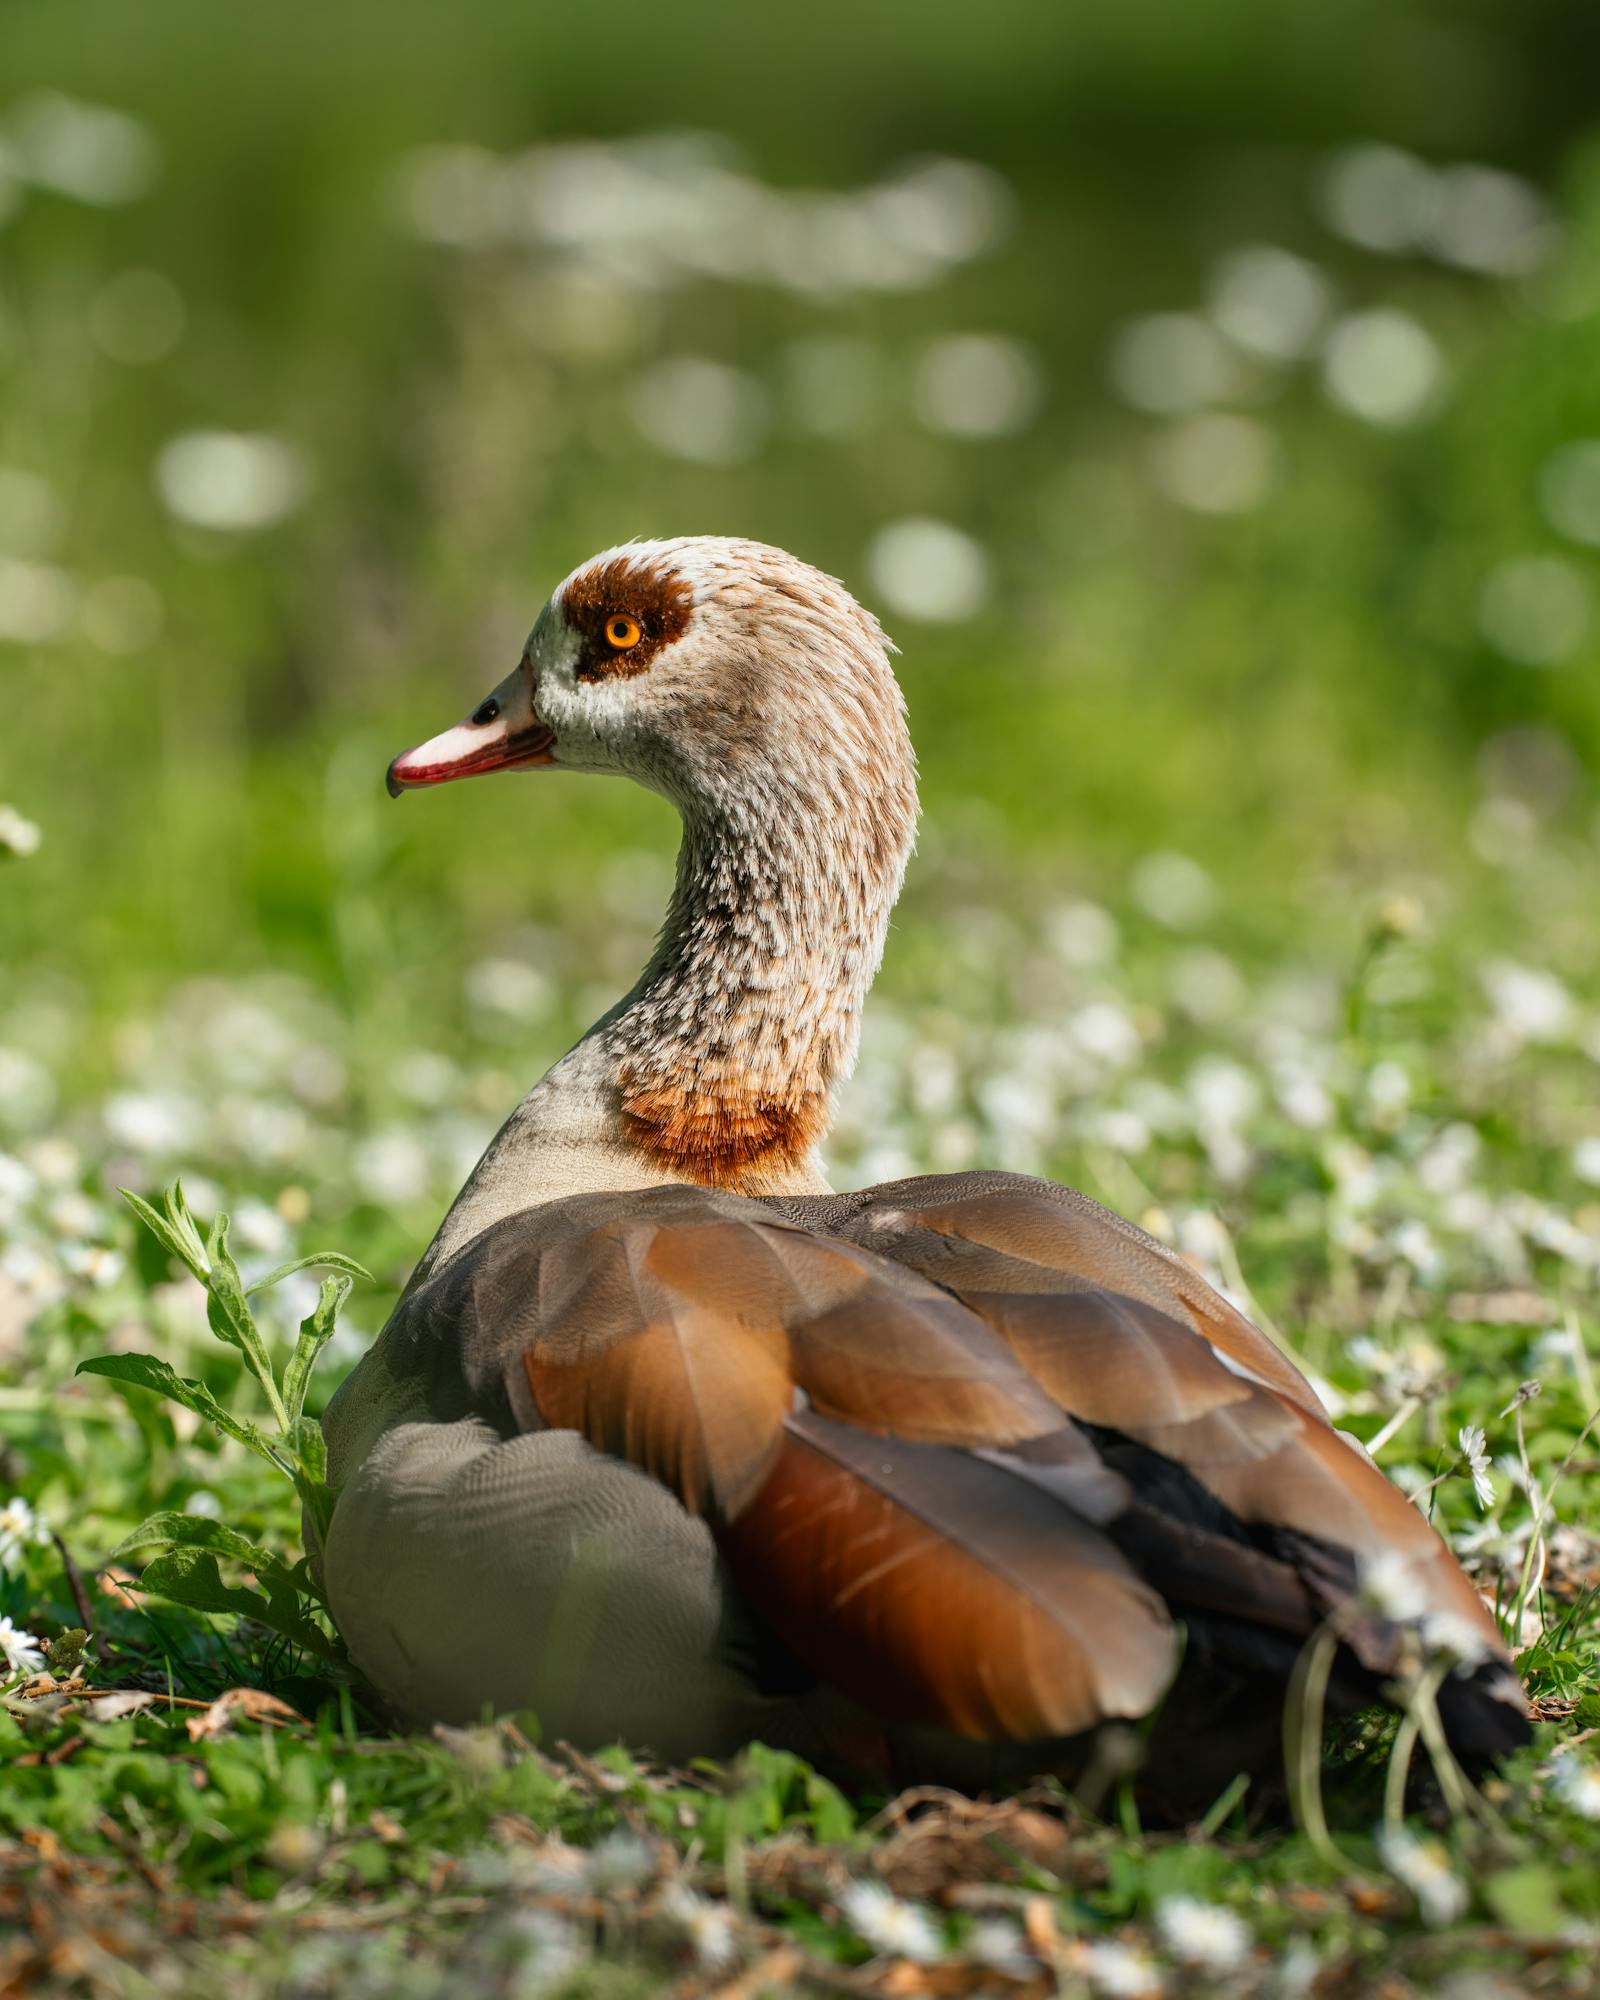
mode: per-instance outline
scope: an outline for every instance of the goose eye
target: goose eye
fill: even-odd
[[[628,650],[638,644],[642,636],[641,626],[636,619],[624,614],[620,614],[609,618],[605,628],[605,636],[609,644],[616,650]]]

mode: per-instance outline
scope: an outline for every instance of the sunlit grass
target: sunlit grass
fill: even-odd
[[[996,148],[930,166],[914,119],[833,132],[730,106],[747,147],[649,133],[580,153],[477,74],[491,41],[515,77],[522,30],[474,12],[476,43],[412,77],[401,36],[329,36],[328,68],[240,39],[221,71],[235,118],[184,88],[188,29],[127,72],[128,103],[8,106],[0,334],[0,887],[0,1639],[17,1666],[0,1715],[0,1980],[50,1977],[94,1994],[631,1991],[849,1978],[870,1991],[1426,1990],[1467,1969],[1582,1993],[1600,1928],[1600,1542],[1600,931],[1600,458],[1595,158],[1578,146],[1546,186],[1363,142],[1285,148],[1240,210],[1220,151],[1193,208],[1089,163],[997,175],[1029,99],[989,33],[924,25],[915,71]],[[1393,1717],[1317,1726],[1314,1666],[1289,1734],[1296,1811],[1234,1786],[1188,1839],[1142,1831],[1116,1743],[1083,1794],[974,1805],[846,1799],[788,1758],[678,1775],[538,1744],[532,1717],[426,1739],[392,1734],[345,1671],[301,1560],[301,1505],[326,1503],[285,1372],[309,1322],[292,1388],[313,1414],[380,1323],[447,1200],[512,1101],[632,979],[663,907],[674,830],[664,806],[620,785],[495,783],[392,804],[383,766],[499,680],[547,590],[573,561],[625,536],[693,528],[765,535],[846,576],[894,631],[922,762],[925,831],[831,1152],[840,1183],[992,1163],[1080,1185],[1169,1240],[1287,1344],[1347,1427],[1444,1530],[1499,1613],[1540,1716],[1536,1749],[1475,1791],[1431,1767],[1428,1668]],[[1175,8],[1155,53],[1118,26],[1072,87],[1216,63],[1244,90],[1261,49]],[[581,22],[551,33],[564,117],[616,106]],[[179,1173],[195,1216],[232,1218],[225,1245],[141,1231],[115,1190],[155,1201]],[[294,1261],[331,1247],[374,1273],[337,1304]],[[19,46],[45,83],[68,25],[34,9]],[[176,1402],[74,1371],[165,1377]]]
[[[117,1844],[93,1802],[96,1771],[124,1791],[174,1893],[229,1897],[213,1918],[252,1936],[196,1961],[195,1978],[270,1978],[258,1951],[288,1949],[304,1985],[356,1975],[324,1925],[366,1904],[410,1924],[419,1992],[465,1949],[486,1968],[543,1951],[572,1974],[593,1946],[658,1972],[725,1952],[730,1970],[780,1951],[814,1959],[1011,1957],[1018,1979],[1050,1962],[1106,1987],[1147,1952],[1156,1969],[1211,1950],[1237,1984],[1292,1949],[1311,1965],[1511,1963],[1501,1931],[1577,1954],[1594,1920],[1589,1752],[1551,1753],[1595,1724],[1597,1457],[1584,1432],[1593,1411],[1600,1214],[1582,1145],[1597,1019],[1591,992],[1506,956],[1532,940],[1503,933],[1488,957],[1408,902],[1378,907],[1364,948],[1343,959],[1309,931],[1267,955],[1200,942],[1230,928],[1226,895],[1191,872],[1147,869],[1120,917],[1083,897],[1031,909],[931,863],[928,903],[910,909],[835,1151],[843,1179],[983,1161],[1074,1179],[1158,1229],[1281,1334],[1349,1425],[1445,1528],[1502,1614],[1543,1721],[1538,1748],[1479,1794],[1445,1763],[1445,1808],[1404,1796],[1405,1772],[1429,1766],[1427,1682],[1400,1723],[1293,1724],[1302,1835],[1246,1791],[1220,1799],[1204,1846],[1140,1835],[1111,1778],[1099,1825],[1070,1808],[1039,1860],[1033,1820],[994,1822],[978,1889],[943,1915],[938,1867],[885,1844],[869,1801],[836,1801],[785,1762],[687,1780],[540,1756],[517,1731],[416,1744],[390,1737],[320,1650],[233,1612],[298,1560],[299,1501],[274,1466],[135,1388],[120,1405],[69,1380],[72,1365],[100,1349],[150,1348],[224,1407],[272,1430],[238,1350],[206,1327],[202,1287],[108,1199],[111,1178],[145,1181],[181,1157],[197,1208],[228,1202],[244,1288],[334,1233],[377,1271],[318,1373],[330,1383],[366,1334],[521,1069],[517,1056],[560,1000],[551,961],[517,939],[468,970],[466,1015],[427,1046],[370,1048],[325,998],[285,982],[211,982],[134,1037],[124,1059],[145,1087],[42,1119],[8,1159],[6,1273],[32,1329],[3,1396],[26,1495],[72,1556],[96,1634],[86,1654],[57,1653],[96,1693],[11,1702],[13,1747],[30,1761],[0,1824],[51,1829],[92,1859],[84,1922],[122,1908]],[[56,1545],[29,1541],[0,1602],[46,1645],[85,1623]],[[106,1561],[149,1513],[166,1541],[211,1554],[200,1593],[233,1590],[197,1617],[191,1576]],[[549,1839],[602,1842],[617,1827],[639,1836],[628,1880],[597,1885]],[[318,1288],[290,1274],[256,1307],[279,1365]],[[610,918],[641,951],[656,869],[641,861],[612,875]],[[260,1689],[309,1716],[212,1723],[208,1706],[232,1686]],[[889,1901],[851,1900],[845,1883],[883,1867]],[[135,1955],[160,1948],[128,1915]]]

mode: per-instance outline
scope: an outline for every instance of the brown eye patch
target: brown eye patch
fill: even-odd
[[[568,585],[561,605],[568,625],[579,634],[581,650],[576,677],[586,681],[636,674],[646,669],[659,651],[683,635],[692,616],[693,596],[687,581],[670,569],[643,565],[622,554],[599,566],[586,569]]]

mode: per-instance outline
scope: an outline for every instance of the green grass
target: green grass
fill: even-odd
[[[1424,1499],[1503,1607],[1542,1720],[1537,1749],[1455,1808],[1418,1793],[1411,1824],[1463,1899],[1446,1924],[1427,1922],[1373,1845],[1395,1730],[1376,1716],[1328,1732],[1309,1835],[1265,1796],[1225,1794],[1201,1838],[1144,1833],[1115,1781],[1084,1807],[1055,1790],[975,1820],[951,1800],[904,1825],[762,1751],[729,1771],[653,1774],[621,1752],[594,1762],[537,1742],[537,1720],[412,1740],[386,1734],[360,1693],[285,1614],[284,1579],[298,1555],[298,1495],[279,1468],[135,1386],[111,1402],[71,1368],[92,1353],[147,1347],[270,1436],[273,1422],[234,1337],[216,1338],[163,1248],[100,1199],[104,1166],[75,1165],[89,1202],[43,1188],[26,1209],[18,1241],[114,1245],[126,1268],[92,1265],[34,1319],[27,1366],[1,1394],[20,1480],[83,1573],[95,1640],[80,1670],[94,1689],[143,1691],[135,1714],[64,1689],[7,1702],[8,1788],[0,1812],[6,1880],[66,1939],[89,1989],[144,1990],[80,1941],[112,1929],[120,1961],[212,1990],[221,1978],[261,1994],[403,1980],[428,1993],[472,1970],[494,1991],[566,1966],[577,1986],[691,1974],[684,1887],[732,1912],[727,1975],[770,1954],[779,1985],[870,1957],[846,1915],[849,1881],[879,1871],[931,1918],[950,1965],[985,1915],[1053,1939],[1067,1976],[1094,1941],[1144,1945],[1175,1896],[1222,1903],[1250,1925],[1253,1977],[1290,1948],[1346,1981],[1402,1973],[1422,1986],[1449,1966],[1532,1967],[1581,1992],[1595,1905],[1595,1826],[1561,1798],[1554,1752],[1600,1723],[1594,1602],[1600,1457],[1585,1430],[1595,1393],[1592,1288],[1556,1223],[1594,1234],[1594,1201],[1572,1182],[1569,1133],[1587,1114],[1588,1057],[1562,1043],[1482,1050],[1507,1025],[1459,977],[1460,938],[1376,933],[1358,989],[1336,953],[1229,958],[1132,921],[1119,965],[1063,967],[1098,930],[1074,903],[1042,923],[963,901],[971,882],[943,877],[935,911],[911,916],[858,1088],[872,1109],[843,1139],[861,1171],[897,1170],[885,1144],[926,1165],[955,1145],[968,1157],[1053,1169],[1165,1229],[1225,1282],[1240,1283],[1329,1388],[1341,1421],[1370,1438],[1387,1429],[1382,1463]],[[315,1189],[250,1170],[226,1150],[226,1112],[183,1150],[233,1201],[247,1282],[326,1237],[325,1211],[380,1275],[350,1300],[358,1327],[375,1327],[448,1171],[391,1210],[359,1184],[373,1158],[326,1159]],[[1008,1109],[1004,1082],[1023,1038],[1102,1048],[1111,1008],[1147,1045],[1063,1086],[1058,1135],[1034,1136]],[[1260,1068],[1271,984],[1294,974],[1321,997],[1330,1029],[1300,1052],[1329,1095],[1326,1124],[1307,1129],[1282,1112],[1299,1071]],[[85,1623],[60,1549],[39,1545],[7,1588],[11,1613],[46,1638]],[[147,1544],[176,1535],[222,1564],[146,1570],[145,1587],[108,1594],[92,1574],[126,1536]],[[316,1296],[306,1276],[253,1298],[280,1370],[289,1324]],[[238,1714],[214,1735],[188,1731],[229,1688],[264,1689],[296,1713]],[[1475,1501],[1456,1434],[1485,1427],[1495,1493],[1487,1513]],[[547,1842],[588,1850],[616,1833],[635,1834],[622,1883]],[[487,1101],[499,1051],[476,1043],[465,1094]],[[276,1018],[289,1068],[305,1046],[253,995],[255,1039]],[[1173,1129],[1139,1149],[1127,1117],[1169,1117]],[[1261,1102],[1215,1122],[1239,1079],[1254,1080]],[[231,1056],[189,1051],[194,1086]],[[1193,1018],[1205,980],[1232,1002]],[[138,1518],[161,1509],[179,1520],[138,1537]],[[202,996],[212,1011],[244,1004],[225,988]],[[237,1534],[274,1559],[233,1560]],[[1537,1377],[1538,1397],[1511,1410],[1519,1383]],[[425,1136],[448,1113],[412,1112]],[[1548,1337],[1570,1324],[1588,1350]]]
[[[1589,1424],[1600,1370],[1600,621],[1595,546],[1550,512],[1551,454],[1600,432],[1600,196],[1575,10],[1491,8],[1447,27],[1388,6],[1306,12],[1143,5],[1097,27],[886,9],[843,67],[841,34],[777,50],[754,17],[729,33],[717,82],[659,9],[563,24],[484,1],[450,24],[353,8],[313,34],[162,6],[136,38],[102,7],[19,7],[7,37],[18,86],[54,85],[127,106],[160,137],[166,174],[142,200],[97,208],[30,184],[0,237],[0,464],[36,483],[0,485],[0,628],[30,589],[65,594],[52,631],[1,647],[0,799],[42,830],[37,853],[0,856],[0,1506],[21,1495],[50,1534],[0,1551],[0,1615],[52,1648],[56,1688],[5,1692],[0,1720],[0,1986],[129,1996],[689,1990],[1109,1991],[1137,1951],[1182,1991],[1174,1897],[1232,1910],[1249,1933],[1219,1992],[1446,1993],[1470,1970],[1553,1993],[1587,1991],[1600,1911],[1593,1730],[1600,1724],[1600,1447]],[[1471,1795],[1429,1782],[1421,1743],[1407,1823],[1424,1856],[1378,1841],[1398,1724],[1374,1715],[1331,1726],[1296,1806],[1231,1790],[1191,1834],[1147,1832],[1109,1765],[1076,1801],[1051,1788],[990,1805],[847,1798],[772,1752],[685,1774],[567,1753],[526,1717],[428,1737],[391,1733],[345,1670],[300,1560],[300,1504],[323,1504],[313,1437],[272,1411],[320,1273],[252,1292],[247,1337],[219,1245],[173,1256],[116,1197],[182,1182],[202,1226],[226,1212],[242,1291],[288,1260],[332,1250],[362,1265],[308,1383],[312,1414],[375,1331],[463,1173],[510,1103],[633,976],[660,911],[674,831],[664,806],[621,786],[495,783],[390,803],[383,766],[498,681],[551,584],[596,546],[689,527],[764,534],[837,571],[887,613],[922,755],[926,826],[831,1154],[840,1183],[983,1163],[1058,1176],[1155,1228],[1268,1320],[1498,1602],[1539,1717],[1536,1748]],[[1008,176],[1017,226],[986,254],[899,293],[611,271],[603,325],[560,318],[569,266],[547,241],[449,250],[396,224],[392,188],[407,147],[465,136],[497,148],[691,122],[733,133],[763,186],[871,187],[909,153],[968,151]],[[1178,503],[1160,471],[1183,423],[1129,410],[1108,387],[1107,354],[1129,313],[1203,310],[1216,257],[1263,236],[1313,261],[1346,311],[1402,311],[1438,345],[1438,400],[1391,430],[1329,401],[1322,357],[1245,365],[1221,400],[1275,467],[1260,504],[1213,515]],[[1534,173],[1563,225],[1560,246],[1524,278],[1361,250],[1318,218],[1327,145],[1375,131],[1444,162],[1484,156]],[[253,536],[175,522],[151,482],[172,436],[209,427],[271,432],[310,456],[306,501]],[[671,458],[634,421],[640,371],[680,353],[738,366],[769,400],[765,445],[727,467]],[[1046,388],[1030,424],[978,442],[930,430],[906,389],[930,338],[977,329],[1022,340]],[[975,618],[943,626],[880,603],[869,542],[904,514],[946,518],[985,550],[991,590]],[[1483,593],[1503,564],[1554,557],[1590,613],[1545,666],[1518,662]],[[808,433],[787,387],[794,341],[859,341],[881,368],[879,401],[856,437]],[[106,351],[104,286],[128,268],[165,273],[184,306],[177,345],[138,364]],[[201,1386],[172,1402],[77,1368],[141,1352]],[[1493,1495],[1476,1498],[1460,1433],[1483,1428]],[[655,81],[647,105],[615,88],[619,47]],[[851,1885],[881,1880],[911,1909],[874,1910]],[[197,1273],[227,1290],[219,1340]],[[205,1422],[207,1399],[271,1448]]]

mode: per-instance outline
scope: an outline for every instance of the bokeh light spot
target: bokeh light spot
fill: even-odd
[[[989,597],[989,561],[980,543],[950,523],[926,517],[910,517],[888,524],[877,533],[868,550],[867,565],[873,591],[894,613],[926,622],[959,622],[975,616]]]
[[[24,177],[41,187],[95,206],[118,206],[142,196],[158,177],[161,157],[158,142],[146,126],[126,113],[49,90],[34,92],[12,108],[8,122],[10,139]]]
[[[46,643],[60,637],[71,619],[75,597],[73,579],[57,566],[9,557],[0,557],[0,641],[28,644]]]
[[[1110,359],[1111,380],[1122,397],[1137,409],[1156,414],[1184,415],[1225,399],[1235,388],[1239,370],[1217,331],[1198,314],[1160,313],[1134,320],[1121,327],[1113,341]]]
[[[1324,327],[1332,304],[1332,286],[1322,271],[1308,260],[1270,244],[1249,244],[1231,251],[1218,263],[1211,280],[1209,306],[1214,322],[1235,345],[1255,357],[1282,364],[1310,352]]]
[[[1523,276],[1544,264],[1559,244],[1560,233],[1542,196],[1528,182],[1501,170],[1474,164],[1464,164],[1450,169],[1440,178],[1440,198],[1432,232],[1434,246],[1440,256],[1464,268],[1498,276]]]
[[[1219,901],[1216,888],[1208,872],[1191,857],[1175,851],[1158,851],[1143,858],[1133,871],[1131,885],[1134,899],[1146,913],[1170,930],[1190,930],[1204,923],[1214,912]]]
[[[930,430],[965,440],[1006,436],[1025,430],[1034,418],[1043,397],[1043,371],[1030,349],[1016,340],[992,334],[947,334],[925,346],[918,361],[913,383],[913,404],[920,422]]]
[[[197,430],[174,438],[160,451],[155,468],[156,490],[170,513],[185,524],[223,532],[246,533],[265,529],[289,515],[303,502],[313,482],[309,461],[298,447],[268,434]]]
[[[1580,439],[1560,447],[1545,460],[1538,477],[1538,495],[1543,512],[1552,527],[1570,539],[1600,547],[1600,439]]]
[[[761,452],[770,426],[766,393],[753,376],[724,363],[699,357],[679,356],[660,361],[640,375],[630,388],[629,403],[635,426],[652,445],[669,456],[710,465],[727,466],[748,462]]]
[[[1254,419],[1223,413],[1212,413],[1182,420],[1151,440],[1148,456],[1151,475],[1159,490],[1180,505],[1202,513],[1223,514],[1246,512],[1260,505],[1272,487],[1279,456],[1276,440],[1265,426]]]
[[[1338,151],[1325,163],[1317,190],[1319,205],[1325,220],[1335,233],[1364,248],[1388,254],[1403,254],[1419,247],[1432,230],[1442,200],[1437,177],[1425,163],[1401,149],[1381,144],[1360,143]]]
[[[1526,666],[1549,667],[1566,662],[1582,648],[1591,628],[1594,607],[1593,590],[1588,578],[1571,562],[1557,556],[1525,556],[1504,561],[1488,574],[1479,601],[1479,623],[1486,640],[1506,658]]]
[[[1442,356],[1432,336],[1411,316],[1395,308],[1378,308],[1342,318],[1331,331],[1325,354],[1325,382],[1329,398],[1351,414],[1379,427],[1398,428],[1420,421],[1435,405],[1443,380]]]

